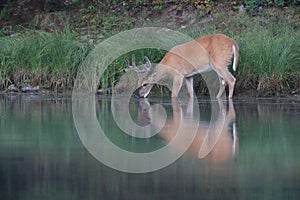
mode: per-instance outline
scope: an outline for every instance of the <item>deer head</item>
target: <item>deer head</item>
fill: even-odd
[[[131,70],[137,72],[139,78],[138,82],[138,86],[139,96],[144,98],[147,97],[153,86],[154,81],[153,81],[156,74],[156,66],[152,66],[152,65],[148,57],[146,55],[145,57],[146,63],[142,63],[140,68],[136,66],[135,61],[135,57],[136,56],[132,55],[132,65],[130,65],[128,59],[125,60],[127,68],[123,71],[127,72]]]

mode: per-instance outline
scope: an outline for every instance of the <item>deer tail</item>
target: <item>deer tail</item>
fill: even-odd
[[[236,71],[238,63],[239,55],[239,48],[237,44],[233,44],[232,46],[233,58],[233,70]]]

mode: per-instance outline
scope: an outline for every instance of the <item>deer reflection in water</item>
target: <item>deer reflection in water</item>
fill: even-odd
[[[199,118],[192,120],[183,120],[183,106],[176,99],[172,98],[172,105],[173,113],[172,117],[167,119],[166,123],[163,125],[164,120],[160,119],[160,115],[156,113],[155,119],[151,113],[150,106],[146,99],[140,99],[138,113],[140,123],[146,119],[148,124],[150,122],[156,126],[163,127],[160,132],[159,135],[168,143],[174,139],[174,137],[183,137],[172,144],[172,149],[175,151],[179,151],[185,146],[179,142],[184,141],[185,137],[189,137],[189,133],[194,131],[195,123],[198,123],[198,129],[195,137],[192,143],[186,152],[190,156],[208,160],[215,162],[228,160],[232,158],[237,154],[238,148],[238,135],[235,122],[235,111],[232,100],[228,100],[228,107],[220,100],[214,103],[218,107],[218,111],[217,119],[209,124],[209,122],[199,121]],[[190,117],[193,117],[194,104],[192,100],[190,100],[187,105],[186,112]],[[184,130],[179,127],[184,126]]]

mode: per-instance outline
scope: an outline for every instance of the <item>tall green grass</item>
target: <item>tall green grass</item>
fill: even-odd
[[[0,90],[5,90],[10,84],[14,84],[18,87],[28,84],[37,85],[49,89],[72,89],[74,79],[80,64],[86,57],[93,47],[91,44],[86,44],[80,43],[72,31],[67,29],[63,32],[48,33],[42,32],[27,33],[10,37],[0,37]],[[242,92],[249,90],[257,91],[259,95],[273,95],[284,90],[286,91],[299,88],[300,66],[300,33],[284,25],[278,32],[270,28],[250,30],[246,30],[240,34],[235,36],[240,48],[240,56],[239,65],[236,72],[233,72],[237,80],[236,92]],[[142,49],[127,54],[114,61],[107,69],[99,81],[99,87],[104,88],[113,87],[117,82],[124,72],[126,58],[131,59],[131,55],[135,53],[137,65],[140,61],[145,62],[144,56],[148,56],[153,63],[158,63],[163,57],[166,52],[161,50],[153,49]],[[203,91],[203,86],[196,81],[196,89]]]
[[[294,69],[298,68],[299,62],[299,58],[300,54],[298,37],[290,33],[274,36],[270,34],[266,33],[261,33],[258,35],[244,35],[239,37],[239,42],[241,57],[240,59],[239,70],[240,71],[239,76],[242,78],[249,75],[257,75],[261,77],[274,77],[280,80]]]
[[[270,95],[299,87],[296,79],[300,74],[300,34],[290,29],[285,29],[279,34],[275,34],[268,30],[263,30],[255,34],[251,33],[246,33],[239,36],[238,41],[240,48],[240,56],[239,65],[236,74],[238,81],[238,85],[240,88],[249,89],[251,88],[257,90],[260,95]]]
[[[67,30],[63,32],[50,33],[40,32],[27,33],[23,35],[17,35],[13,37],[0,37],[0,89],[6,88],[9,84],[13,83],[17,86],[21,86],[28,83],[43,85],[51,88],[56,87],[72,88],[72,80],[76,74],[79,65],[92,48],[91,45],[85,45],[76,41],[75,34]]]

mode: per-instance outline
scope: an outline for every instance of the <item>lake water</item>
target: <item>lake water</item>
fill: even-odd
[[[212,103],[206,99],[198,99],[198,104],[191,107],[189,102],[173,102],[169,99],[150,99],[146,101],[131,100],[128,107],[130,115],[135,123],[145,127],[144,138],[133,137],[139,134],[137,127],[131,128],[130,134],[126,134],[119,128],[114,120],[111,110],[112,100],[108,97],[96,97],[95,110],[99,123],[106,135],[113,143],[126,151],[140,153],[156,151],[171,143],[170,151],[179,154],[184,148],[183,142],[190,137],[190,132],[196,132],[190,146],[180,158],[161,169],[146,173],[125,173],[109,167],[99,162],[95,156],[91,154],[83,142],[84,138],[79,135],[75,126],[72,113],[72,97],[57,96],[17,95],[1,95],[0,100],[0,199],[162,199],[300,199],[300,99],[260,99],[248,98],[240,99],[236,98],[231,102],[226,101]],[[168,115],[165,125],[158,134],[152,136],[148,123],[155,122],[155,126],[160,126],[163,121],[153,108],[149,113],[149,107],[157,104],[163,105]],[[110,151],[103,151],[108,158],[115,159]],[[200,114],[190,113],[196,110],[195,106],[200,108]],[[129,116],[125,116],[123,120],[125,128]],[[121,112],[122,104],[115,107]],[[180,138],[175,142],[170,142],[176,137]],[[93,141],[102,146],[101,141]],[[145,163],[135,163],[135,165],[145,165]],[[193,120],[186,116],[192,115]],[[213,105],[218,109],[213,111]],[[179,125],[185,129],[179,130]],[[122,114],[117,116],[123,118]],[[211,133],[207,135],[209,129]]]

